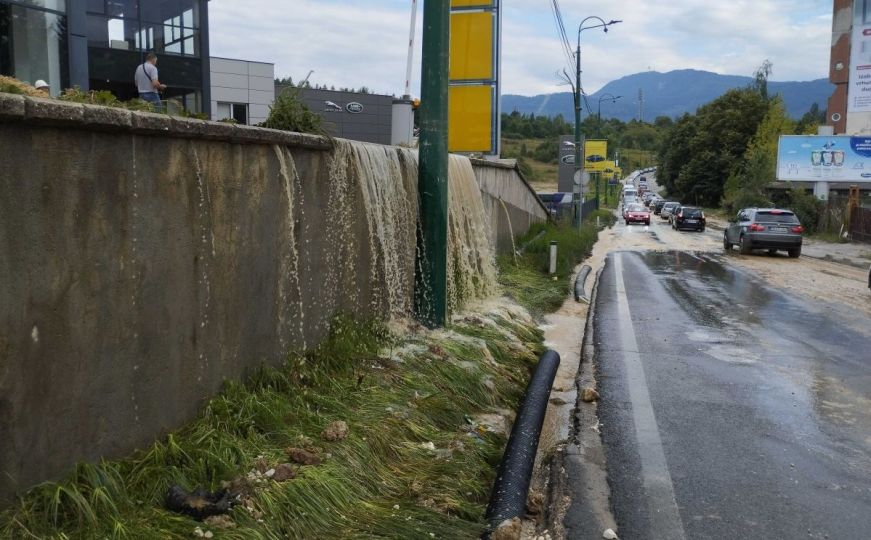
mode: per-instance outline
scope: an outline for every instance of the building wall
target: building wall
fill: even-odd
[[[323,117],[326,130],[331,136],[353,140],[383,144],[392,144],[393,96],[304,88],[300,92],[300,97],[312,111]],[[362,104],[362,110],[356,113],[350,112],[347,107],[351,103]],[[276,95],[282,91],[283,86],[276,86]]]
[[[247,107],[248,125],[254,125],[265,120],[269,113],[269,108],[275,100],[274,64],[268,63],[212,57],[210,63],[212,110],[211,119],[220,120],[226,116],[223,110],[219,110],[219,104],[226,103],[245,104]]]
[[[853,16],[853,7],[852,0],[834,0],[831,55],[829,77],[831,82],[835,85],[835,89],[828,101],[827,112],[827,121],[829,125],[833,126],[835,134],[842,134],[846,132],[847,110],[847,92],[850,70],[851,36]]]

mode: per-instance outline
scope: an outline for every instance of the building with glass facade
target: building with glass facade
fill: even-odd
[[[208,30],[208,0],[0,0],[0,74],[13,76],[31,84],[40,79],[47,81],[54,96],[64,88],[76,86],[86,90],[109,90],[120,99],[126,100],[137,96],[133,75],[136,67],[144,61],[146,53],[152,51],[157,54],[161,82],[168,85],[163,97],[177,99],[189,110],[209,113],[211,105]]]

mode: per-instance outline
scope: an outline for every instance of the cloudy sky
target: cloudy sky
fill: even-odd
[[[616,0],[593,2],[586,0],[559,0],[570,41],[576,40],[578,22],[588,15],[624,20],[605,34],[596,29],[582,32],[583,87],[592,93],[609,81],[641,71],[695,68],[724,74],[749,75],[767,58],[774,64],[773,80],[810,80],[827,76],[831,36],[832,0],[731,0],[719,3],[708,0],[676,0],[662,1]],[[210,1],[211,55],[274,62],[276,77],[291,76],[297,81],[313,69],[312,82],[340,87],[368,87],[374,91],[399,95],[403,93],[412,0],[246,0],[214,0]],[[567,90],[554,74],[568,63],[559,45],[549,0],[504,0],[503,31],[503,93],[530,95]],[[418,11],[413,94],[419,94],[421,10]]]

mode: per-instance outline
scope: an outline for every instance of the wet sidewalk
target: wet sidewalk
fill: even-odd
[[[855,242],[847,243],[835,243],[806,237],[803,241],[802,252],[803,256],[824,260],[863,269],[871,268],[871,244]],[[719,218],[708,217],[707,222],[710,229],[723,231],[729,222]]]

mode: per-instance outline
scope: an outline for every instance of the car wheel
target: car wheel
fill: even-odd
[[[728,238],[725,232],[724,231],[723,242],[723,246],[724,250],[729,251],[731,251],[733,246],[732,245],[728,240]]]
[[[742,235],[739,240],[739,249],[742,254],[750,254],[751,250],[750,244],[746,237]]]
[[[701,227],[700,229],[699,227],[699,232],[704,233],[705,231],[705,227]]]
[[[801,252],[801,247],[796,248],[788,250],[788,254],[790,258],[797,258],[800,256]]]

